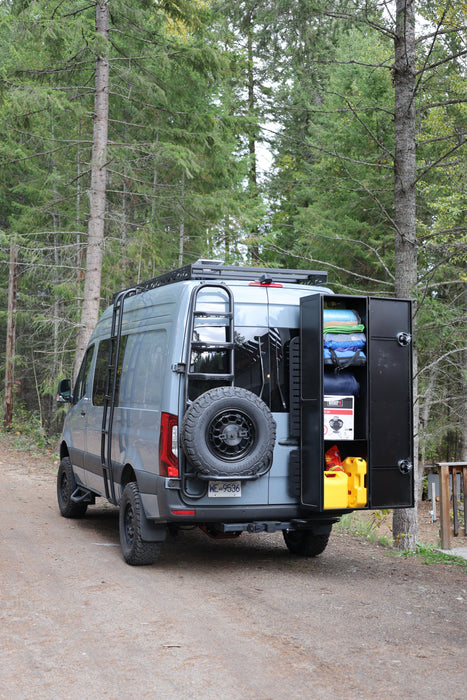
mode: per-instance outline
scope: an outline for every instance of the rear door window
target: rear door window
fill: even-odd
[[[259,396],[274,412],[287,412],[289,403],[289,347],[291,338],[298,332],[285,328],[249,327],[236,326],[234,333],[235,386],[246,389]],[[206,373],[228,373],[228,352],[216,350],[204,350],[192,354],[190,371]],[[228,382],[198,380],[191,380],[189,399],[193,400],[202,393]],[[225,329],[219,329],[219,336],[216,341],[225,342]]]

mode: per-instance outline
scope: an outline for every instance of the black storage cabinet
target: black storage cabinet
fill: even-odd
[[[336,443],[343,459],[350,456],[364,458],[367,463],[366,487],[368,496],[367,509],[412,507],[414,503],[412,385],[411,301],[405,300],[358,296],[315,294],[301,299],[300,342],[300,402],[301,438],[300,453],[301,499],[302,505],[323,511],[325,451]],[[354,439],[337,441],[323,439],[323,309],[327,304],[356,311],[365,327],[367,363],[350,368],[360,384],[360,394],[355,399],[354,422]]]

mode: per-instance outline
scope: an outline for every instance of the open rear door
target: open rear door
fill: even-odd
[[[369,298],[369,348],[368,352],[369,366],[369,462],[371,467],[370,482],[370,508],[412,507],[414,503],[412,391],[411,302],[407,300]]]
[[[350,457],[364,459],[367,464],[365,483],[368,493],[366,508],[412,507],[414,502],[412,389],[411,301],[405,300],[343,295],[326,296],[314,294],[300,299],[300,475],[302,504],[322,511],[324,504],[324,482],[325,452],[335,441],[342,458]],[[358,380],[359,391],[354,398],[354,428],[352,438],[325,436],[323,430],[323,308],[334,310],[353,310],[363,330],[366,340],[363,360],[345,365],[345,370]],[[326,363],[326,372],[333,371]]]
[[[318,509],[322,509],[323,503],[323,474],[324,456],[323,433],[323,382],[322,335],[322,295],[316,294],[300,299],[300,366],[301,380],[300,384],[301,398],[301,500],[303,504]]]

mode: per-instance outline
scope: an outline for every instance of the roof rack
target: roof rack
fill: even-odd
[[[167,285],[186,280],[246,280],[255,281],[265,285],[271,283],[298,283],[310,285],[322,285],[327,283],[327,272],[323,271],[279,269],[235,266],[224,265],[223,261],[200,259],[193,263],[163,274],[134,286],[134,290],[136,294]]]

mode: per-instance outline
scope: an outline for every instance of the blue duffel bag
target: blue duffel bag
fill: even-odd
[[[355,377],[351,372],[341,371],[343,372],[333,372],[324,372],[324,395],[359,396],[360,387],[359,383]]]

